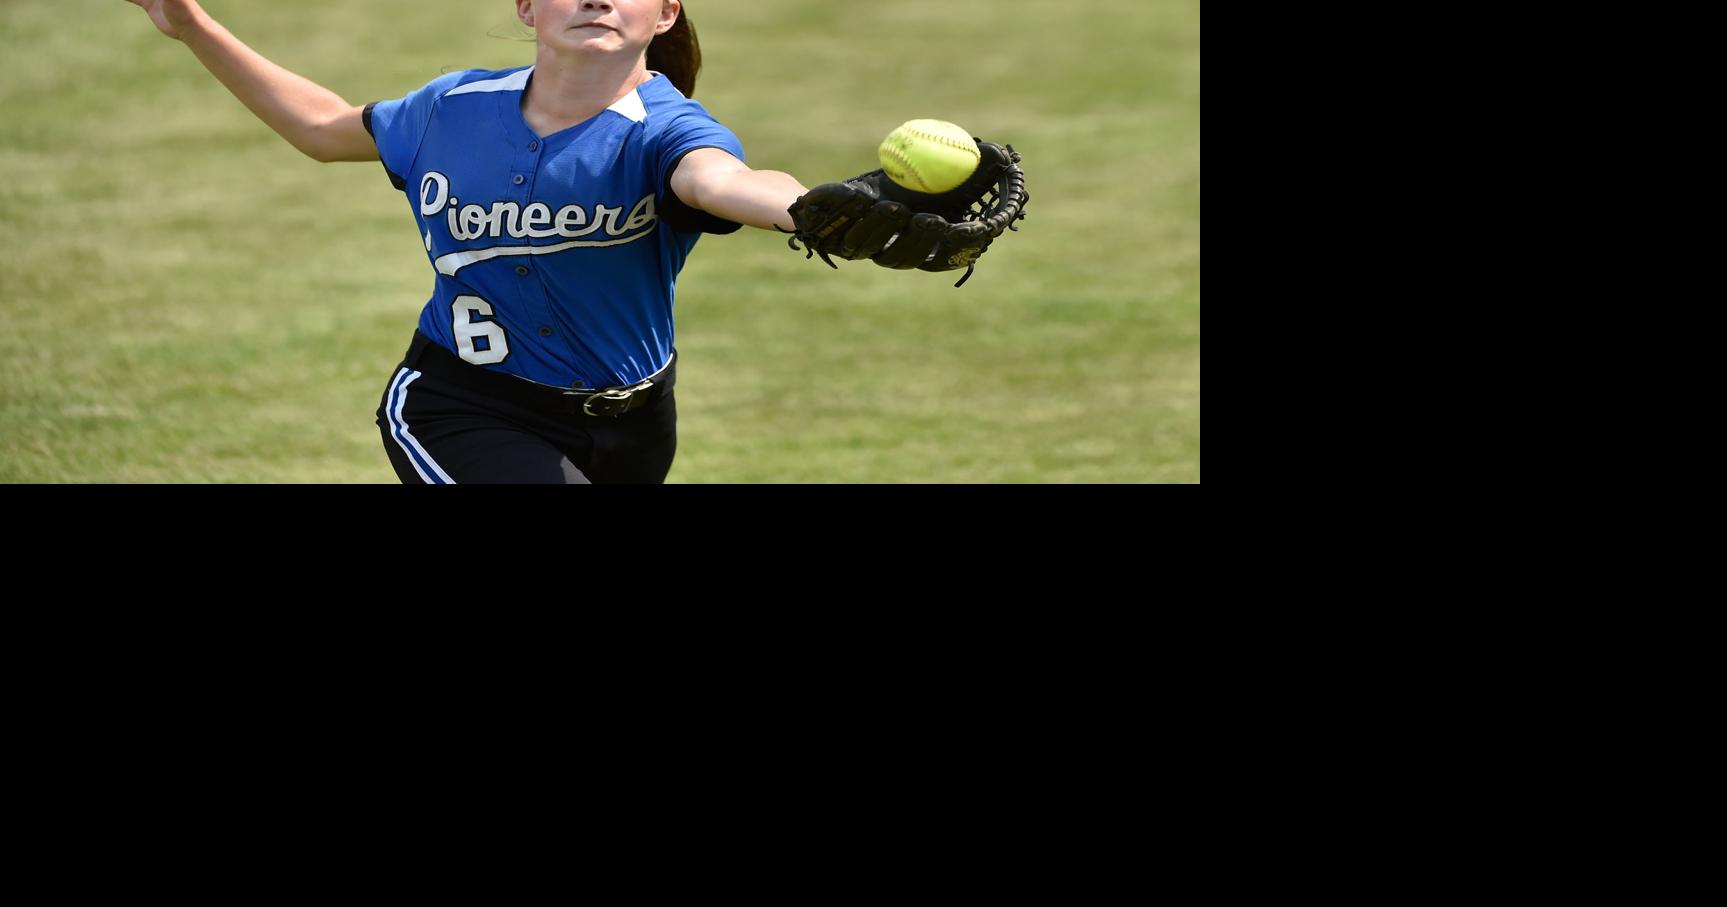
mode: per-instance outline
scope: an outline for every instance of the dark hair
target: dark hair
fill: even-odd
[[[686,4],[672,28],[653,39],[646,52],[646,68],[664,74],[685,97],[693,97],[697,75],[701,67],[701,53],[695,29],[689,18]]]

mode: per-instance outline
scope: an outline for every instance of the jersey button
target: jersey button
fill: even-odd
[[[533,151],[537,151],[538,144],[537,142],[533,142],[528,146],[528,150]]]
[[[529,268],[522,265],[518,265],[515,270],[518,275],[525,275],[529,274]]]
[[[542,326],[537,330],[542,337],[548,337],[553,334],[553,330],[548,326]]]
[[[513,177],[512,182],[516,185],[520,185],[524,183],[525,179],[523,175],[518,174]]]

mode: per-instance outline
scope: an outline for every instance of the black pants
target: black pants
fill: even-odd
[[[647,405],[616,417],[586,415],[580,411],[581,400],[523,380],[467,363],[416,330],[414,339],[384,392],[376,417],[394,471],[404,484],[513,483],[571,484],[664,483],[676,451],[675,352],[670,366],[654,378],[653,396]]]

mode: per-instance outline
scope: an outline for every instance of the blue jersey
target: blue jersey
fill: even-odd
[[[637,383],[667,366],[673,351],[673,298],[677,276],[701,232],[730,233],[740,226],[690,209],[672,193],[668,181],[683,154],[711,146],[744,158],[737,137],[657,73],[599,115],[541,138],[524,122],[520,106],[533,66],[501,71],[471,70],[444,75],[404,98],[367,105],[363,118],[393,183],[406,193],[436,275],[433,295],[421,314],[419,330],[471,364],[557,387],[596,388]]]

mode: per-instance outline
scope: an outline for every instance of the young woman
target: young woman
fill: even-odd
[[[791,231],[790,206],[808,190],[789,174],[748,168],[738,138],[690,97],[701,62],[697,37],[680,0],[515,0],[516,15],[537,34],[534,64],[500,71],[471,70],[444,75],[402,98],[359,106],[267,60],[232,35],[192,0],[127,0],[144,9],[161,33],[180,41],[249,109],[300,151],[320,161],[381,161],[393,185],[405,192],[437,279],[405,357],[391,376],[376,414],[382,440],[398,477],[405,483],[663,483],[676,449],[673,286],[700,233],[730,233],[743,225]]]
[[[376,419],[391,463],[403,483],[663,483],[676,450],[673,294],[676,278],[701,233],[733,233],[743,225],[797,234],[792,248],[900,269],[970,270],[992,241],[1022,218],[1028,197],[1013,147],[978,141],[979,165],[964,185],[939,195],[912,194],[876,172],[809,190],[787,173],[750,169],[738,138],[691,98],[700,64],[699,43],[681,0],[514,0],[517,16],[537,33],[534,64],[500,71],[471,70],[443,75],[402,98],[358,106],[254,53],[191,0],[127,0],[145,10],[160,31],[182,42],[250,110],[302,152],[320,161],[381,161],[394,187],[405,192],[437,280],[406,354],[383,393]]]

